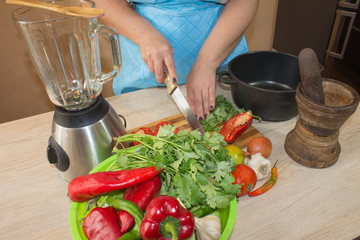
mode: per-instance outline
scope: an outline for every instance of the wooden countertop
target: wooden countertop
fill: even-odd
[[[353,239],[360,235],[360,112],[359,108],[341,128],[339,140],[342,150],[337,164],[325,169],[313,169],[302,166],[293,161],[284,151],[284,141],[288,132],[293,129],[297,118],[284,122],[253,122],[256,128],[273,142],[273,151],[270,157],[271,161],[278,160],[279,179],[275,187],[265,194],[254,198],[245,196],[238,199],[236,222],[230,239],[348,239]],[[50,165],[46,157],[47,140],[50,135],[53,112],[43,114],[6,123],[0,125],[0,188],[2,194],[0,208],[0,239],[72,239],[68,220],[71,201],[67,197],[67,183],[60,176],[58,170]],[[128,123],[127,130],[179,113],[171,99],[167,97],[165,89],[155,88],[129,93],[107,99],[117,112],[125,117]],[[231,100],[230,91],[218,86],[217,92]],[[182,85],[182,92],[185,93],[185,89]]]

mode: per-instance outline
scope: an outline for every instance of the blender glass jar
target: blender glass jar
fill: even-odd
[[[119,72],[121,68],[121,58],[118,35],[116,31],[109,27],[98,23],[96,18],[85,18],[69,16],[59,13],[37,8],[22,7],[13,12],[12,17],[19,32],[22,36],[26,44],[29,53],[45,88],[50,99],[55,105],[70,111],[85,109],[92,105],[100,94],[102,90],[103,83],[112,80]],[[102,72],[101,65],[99,43],[99,36],[103,36],[109,40],[114,66],[111,72],[105,73]],[[48,2],[68,6],[78,6],[95,7],[94,2],[86,0],[57,0]]]

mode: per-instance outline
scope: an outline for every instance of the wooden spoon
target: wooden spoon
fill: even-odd
[[[31,7],[46,9],[52,11],[58,12],[63,14],[72,16],[88,18],[93,18],[100,17],[104,15],[104,13],[102,9],[88,7],[78,6],[65,6],[47,3],[33,0],[6,0],[7,5],[8,4],[13,4],[26,6]]]

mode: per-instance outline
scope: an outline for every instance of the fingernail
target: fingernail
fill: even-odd
[[[173,83],[176,83],[178,81],[176,80],[178,79],[174,78],[172,79]]]
[[[210,110],[213,110],[214,108],[214,106],[212,104],[210,107]]]

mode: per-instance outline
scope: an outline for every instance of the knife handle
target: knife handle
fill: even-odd
[[[175,82],[171,79],[170,78],[168,70],[165,64],[163,64],[164,72],[164,80],[167,87],[167,92],[170,96],[175,91],[178,86],[176,80]]]

